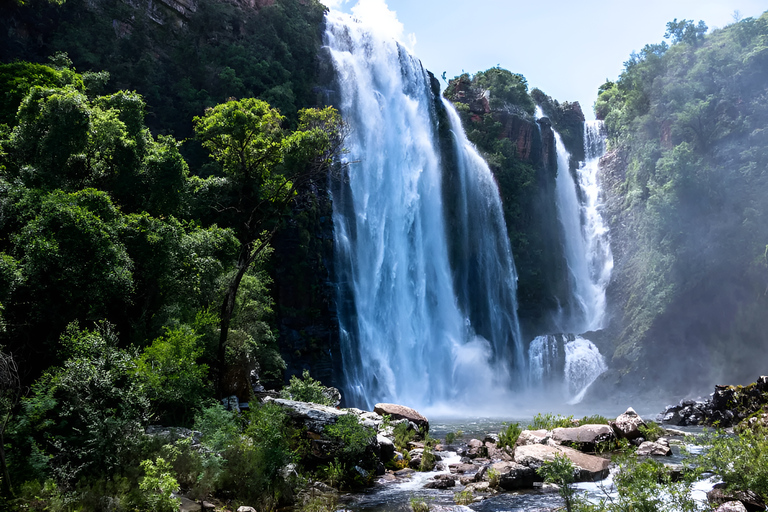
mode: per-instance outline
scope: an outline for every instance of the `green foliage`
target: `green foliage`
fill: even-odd
[[[332,487],[338,488],[343,481],[345,477],[346,470],[339,460],[337,458],[321,469],[325,476],[326,482]]]
[[[448,444],[453,444],[455,440],[461,436],[463,432],[462,431],[458,431],[456,432],[450,432],[446,433],[445,438],[445,443]]]
[[[749,354],[768,346],[766,318],[757,312],[767,305],[756,282],[765,276],[764,251],[768,233],[761,201],[768,184],[762,169],[768,164],[764,126],[768,118],[763,85],[768,79],[765,63],[768,15],[750,18],[704,35],[705,28],[686,20],[670,23],[668,33],[678,44],[647,45],[640,53],[631,56],[618,80],[604,84],[595,107],[597,115],[605,119],[611,147],[616,149],[617,166],[626,171],[625,180],[612,186],[617,202],[608,214],[628,234],[625,263],[614,275],[615,282],[626,285],[621,332],[614,348],[614,361],[627,370],[647,371],[646,379],[668,374],[668,365],[649,362],[670,362],[673,350],[704,350],[710,355],[706,363],[688,368],[700,383],[759,372]],[[672,377],[674,386],[690,386],[690,380]]]
[[[661,462],[651,459],[647,459],[640,462],[632,455],[628,455],[618,461],[620,469],[614,476],[614,481],[617,488],[618,497],[608,497],[602,500],[599,508],[613,512],[654,512],[673,511],[692,512],[700,509],[691,496],[690,482],[682,481],[673,481],[670,473]]]
[[[146,391],[153,405],[153,410],[158,417],[167,420],[161,423],[182,424],[190,421],[194,411],[209,393],[206,385],[207,365],[198,363],[198,359],[204,353],[199,341],[200,337],[187,326],[167,330],[165,335],[153,341],[151,345],[145,348],[136,365],[136,377],[146,385]]]
[[[455,492],[453,497],[454,501],[457,505],[461,505],[466,506],[472,504],[474,501],[474,496],[472,490],[465,490],[463,491]]]
[[[559,491],[565,502],[567,511],[570,512],[574,509],[574,502],[575,490],[572,485],[575,480],[576,469],[570,459],[564,455],[560,454],[556,454],[553,460],[547,460],[537,469],[537,473],[548,483],[556,483],[559,487]]]
[[[722,431],[708,432],[704,436],[697,438],[696,442],[707,448],[701,453],[690,457],[692,464],[698,467],[700,471],[710,471],[725,483],[729,490],[749,490],[755,493],[764,500],[768,498],[768,428],[758,423],[754,428],[742,430],[737,436],[729,435]]]
[[[601,424],[608,425],[610,422],[610,420],[602,415],[597,414],[595,415],[585,416],[578,421],[579,425]]]
[[[309,370],[303,370],[302,380],[294,375],[292,375],[289,383],[281,392],[281,397],[287,399],[315,403],[323,405],[331,406],[335,405],[327,392],[325,387],[318,381],[310,377]]]
[[[665,431],[660,425],[655,422],[651,421],[647,421],[645,425],[640,425],[639,430],[644,438],[648,441],[654,441],[654,442],[665,435]]]
[[[520,434],[523,430],[519,423],[511,423],[506,425],[506,427],[501,429],[499,433],[499,438],[498,447],[501,448],[507,447],[510,448],[514,448],[516,442]]]
[[[429,512],[430,508],[426,500],[423,497],[413,496],[409,498],[409,505],[412,511],[413,512]]]
[[[575,426],[573,416],[563,416],[558,414],[556,415],[552,413],[537,413],[527,428],[529,430],[537,430],[542,429],[547,430],[551,430],[555,428],[566,428]]]
[[[494,468],[490,467],[486,473],[490,488],[498,488],[500,481],[500,473]]]
[[[496,67],[483,72],[478,72],[472,79],[474,85],[483,89],[490,91],[491,97],[491,107],[495,109],[501,109],[505,107],[516,107],[529,115],[533,115],[535,108],[532,98],[528,95],[527,82],[523,75],[509,72],[510,71]]]
[[[178,510],[181,501],[170,493],[178,490],[178,484],[172,473],[171,463],[159,457],[154,460],[145,460],[141,462],[141,466],[145,473],[139,484],[139,488],[145,495],[145,509],[154,512],[174,512]]]
[[[376,437],[375,431],[360,424],[356,416],[350,413],[339,416],[336,423],[326,426],[324,432],[326,436],[337,443],[340,448],[338,457],[340,461],[350,468],[356,465],[361,465],[361,461],[364,455]]]
[[[117,471],[134,458],[147,420],[148,401],[140,385],[132,377],[137,362],[134,354],[118,348],[116,334],[108,323],[102,323],[93,330],[80,330],[76,324],[70,325],[62,337],[62,344],[66,359],[62,366],[53,368],[33,385],[31,395],[23,400],[24,411],[15,429],[12,463],[19,475],[54,476],[59,483],[72,485],[82,476],[108,474]],[[44,463],[36,468],[30,466],[36,460]]]
[[[409,450],[408,443],[416,439],[416,431],[411,428],[407,421],[398,423],[393,429],[394,443],[396,450],[402,453],[407,453]]]
[[[435,467],[437,460],[436,456],[434,452],[434,447],[437,441],[430,437],[428,433],[424,437],[423,441],[424,447],[422,453],[421,463],[419,469],[421,472],[432,471]]]
[[[693,20],[689,20],[683,19],[678,21],[676,17],[673,21],[667,23],[667,28],[664,37],[672,39],[673,44],[682,43],[694,45],[700,44],[703,40],[708,28],[706,24],[701,19],[695,26]]]

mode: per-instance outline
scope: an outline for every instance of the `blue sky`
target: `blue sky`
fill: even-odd
[[[639,51],[645,44],[662,42],[667,22],[676,19],[703,20],[711,29],[733,23],[735,10],[743,17],[758,16],[768,8],[767,0],[647,0],[633,2],[596,0],[543,0],[538,2],[511,0],[385,0],[323,0],[327,5],[379,24],[385,32],[399,39],[409,46],[429,70],[439,77],[445,71],[449,78],[464,72],[474,73],[497,65],[526,76],[530,87],[537,87],[559,101],[579,101],[588,119],[593,117],[592,108],[597,89],[605,80],[617,78],[632,51]]]

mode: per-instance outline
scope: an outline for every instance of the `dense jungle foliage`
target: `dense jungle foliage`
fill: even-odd
[[[254,408],[249,418],[238,418],[209,402],[215,397],[236,394],[247,400],[251,393],[251,370],[279,376],[283,367],[273,330],[270,279],[264,271],[272,236],[289,216],[300,185],[319,178],[324,184],[332,157],[339,150],[342,124],[333,108],[300,110],[294,130],[285,129],[286,119],[266,102],[257,99],[229,100],[193,118],[197,138],[221,170],[206,177],[194,176],[179,151],[180,142],[170,135],[152,135],[145,123],[146,100],[134,91],[100,95],[109,73],[77,73],[65,54],[56,54],[50,66],[19,61],[0,65],[0,96],[4,98],[0,140],[0,340],[3,353],[0,440],[5,506],[59,503],[61,508],[101,509],[107,498],[142,509],[169,480],[173,464],[191,464],[188,489],[206,481],[201,497],[220,489],[231,498],[279,500],[284,492],[276,471],[295,457],[278,410]],[[146,438],[143,430],[151,423],[191,426],[208,415],[233,424],[228,448],[238,453],[202,461],[198,450],[159,455],[159,441]]]
[[[617,261],[609,302],[617,305],[611,326],[615,341],[612,365],[662,385],[671,381],[683,393],[716,379],[739,382],[764,371],[762,355],[768,347],[768,294],[766,198],[768,191],[768,103],[765,96],[768,79],[768,13],[758,18],[744,19],[704,36],[706,26],[685,20],[668,23],[667,37],[673,42],[648,45],[630,58],[618,80],[602,85],[595,109],[598,118],[604,119],[609,133],[610,157],[604,162],[614,254]]]

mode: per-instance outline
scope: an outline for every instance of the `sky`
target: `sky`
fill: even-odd
[[[711,30],[733,23],[735,17],[756,17],[768,9],[768,0],[648,0],[629,2],[618,0],[525,0],[439,0],[320,0],[328,6],[376,24],[382,32],[401,41],[421,59],[424,66],[439,78],[444,71],[449,79],[464,72],[472,74],[497,66],[525,76],[530,87],[537,87],[559,101],[579,101],[587,119],[594,119],[592,109],[598,87],[608,79],[615,80],[633,51],[638,51],[647,44],[663,41],[667,22],[676,19],[703,20]]]

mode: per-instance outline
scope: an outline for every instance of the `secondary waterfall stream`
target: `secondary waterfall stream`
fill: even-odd
[[[554,373],[562,367],[564,392],[571,404],[582,400],[588,386],[607,368],[602,356],[592,342],[579,334],[603,328],[606,309],[606,289],[610,280],[613,263],[608,230],[600,212],[602,207],[598,175],[599,158],[605,153],[605,132],[601,121],[587,121],[584,128],[585,161],[572,174],[569,167],[570,157],[559,134],[554,132],[557,155],[558,171],[556,181],[556,196],[558,217],[563,230],[564,251],[568,269],[571,298],[557,314],[555,321],[562,333],[577,333],[578,335],[548,335],[536,337],[529,346],[530,381],[539,386],[546,386],[558,381]]]
[[[523,374],[525,365],[516,314],[516,277],[497,191],[487,166],[468,142],[452,107],[436,102],[429,77],[419,61],[394,40],[378,36],[373,30],[345,15],[332,12],[327,17],[325,40],[337,75],[338,107],[350,127],[346,156],[348,177],[334,193],[334,219],[342,351],[347,404],[370,408],[377,401],[392,401],[422,408],[451,402],[477,405],[478,397],[510,390]],[[443,197],[444,166],[437,133],[438,108],[448,108],[462,199],[452,225],[447,225]],[[449,243],[463,244],[468,250],[454,269],[449,252]]]

